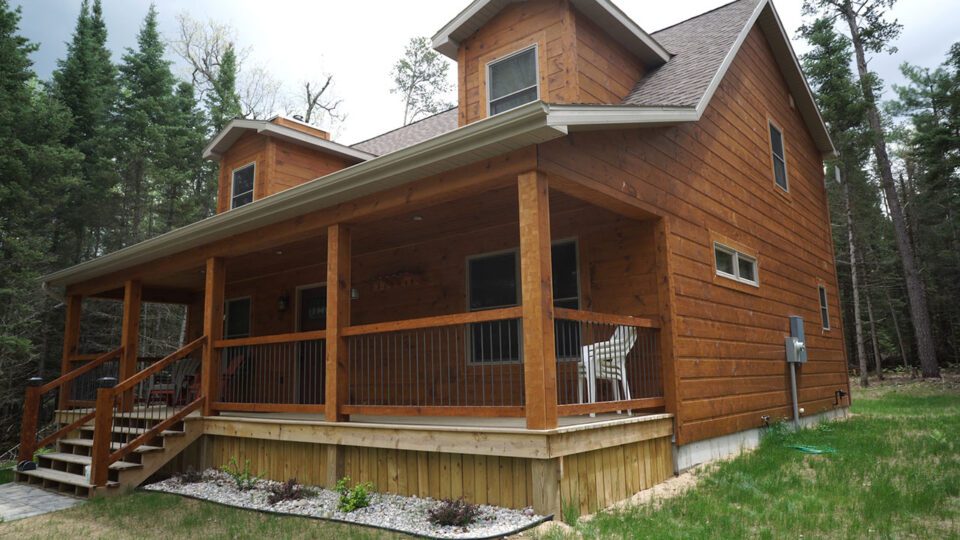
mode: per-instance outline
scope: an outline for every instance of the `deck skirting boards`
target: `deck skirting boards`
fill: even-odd
[[[674,467],[677,472],[681,472],[701,464],[711,461],[731,457],[745,450],[752,449],[758,446],[763,432],[765,428],[755,428],[714,438],[698,441],[675,448],[674,453],[676,461]],[[822,421],[845,417],[848,413],[848,407],[843,407],[800,418],[802,427],[809,427],[817,424]]]

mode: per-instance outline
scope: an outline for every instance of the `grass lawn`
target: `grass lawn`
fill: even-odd
[[[576,527],[587,538],[772,538],[960,538],[960,385],[955,376],[952,383],[925,383],[889,384],[864,391],[855,390],[853,418],[797,433],[771,432],[758,450],[719,465],[703,475],[698,486],[680,496],[651,505],[602,514]],[[341,526],[309,519],[270,516],[158,493],[138,492],[127,496],[101,499],[65,511],[0,525],[0,538],[213,538],[334,538],[340,540],[376,538],[407,538],[358,527]],[[834,447],[836,454],[814,456],[784,447],[790,443]]]
[[[795,433],[771,430],[756,451],[716,466],[704,475],[697,487],[675,498],[651,505],[600,514],[576,528],[585,538],[771,538],[960,538],[960,385],[954,382],[889,384],[863,391],[855,389],[852,418]],[[836,449],[836,454],[808,455],[785,447],[796,444],[826,446]]]

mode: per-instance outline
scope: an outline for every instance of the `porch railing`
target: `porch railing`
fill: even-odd
[[[61,392],[62,396],[59,406],[60,409],[81,408],[93,407],[96,399],[97,387],[97,381],[103,378],[119,379],[119,355],[107,361],[100,364],[94,369],[84,372],[73,380],[65,384]],[[67,359],[71,372],[100,357],[102,354],[77,354]],[[139,357],[135,369],[139,372],[162,358],[158,357]]]
[[[269,412],[324,412],[326,337],[326,331],[305,332],[222,340],[215,342],[216,356],[220,361],[218,392],[213,408],[224,411]]]
[[[555,312],[555,324],[557,369],[558,413],[563,416],[593,413],[660,408],[664,406],[660,346],[659,323],[650,319],[557,308]]]
[[[524,380],[519,306],[500,309],[349,327],[342,330],[348,349],[349,397],[342,411],[347,414],[394,415],[520,416],[524,414]]]
[[[79,379],[96,373],[110,362],[116,362],[124,352],[122,347],[89,360],[81,366],[48,383],[37,386],[29,386],[26,391],[22,418],[19,460],[31,460],[35,451],[48,445],[70,432],[94,419],[94,411],[87,412],[68,425],[62,426],[52,433],[42,437],[38,434],[39,427],[51,421],[58,402],[61,402],[59,394],[70,391],[71,384]],[[45,415],[52,415],[48,419]]]

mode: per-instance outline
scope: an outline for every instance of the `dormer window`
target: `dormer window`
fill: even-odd
[[[255,162],[233,170],[232,177],[231,208],[236,208],[253,202],[253,195],[255,176]]]
[[[537,55],[537,45],[530,47],[489,63],[487,67],[487,80],[489,115],[494,115],[539,99]]]

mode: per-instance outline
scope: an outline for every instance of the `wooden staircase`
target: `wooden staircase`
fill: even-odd
[[[55,452],[37,454],[37,469],[16,472],[16,481],[54,491],[81,497],[90,497],[124,492],[141,484],[198,438],[202,432],[201,422],[187,418],[162,431],[147,442],[138,446],[122,459],[109,464],[108,480],[105,486],[98,487],[92,484],[89,476],[93,450],[95,429],[92,423],[85,424],[55,442]],[[116,451],[161,422],[165,418],[142,418],[135,415],[120,414],[113,417],[110,450]],[[58,412],[58,420],[65,425],[72,423],[76,414],[69,411]]]
[[[21,462],[35,460],[36,469],[15,471],[15,481],[81,497],[116,493],[138,486],[198,438],[203,432],[199,414],[206,398],[200,394],[184,405],[151,405],[153,382],[157,376],[169,381],[179,367],[189,365],[196,369],[199,364],[189,362],[190,356],[205,350],[206,337],[201,337],[115,385],[98,389],[94,408],[72,408],[66,393],[71,382],[108,361],[122,356],[123,348],[106,353],[46,384],[28,386],[25,400],[19,458]],[[58,428],[51,434],[41,438],[38,432],[38,418],[44,395],[55,398],[54,392],[60,392],[55,420]]]

